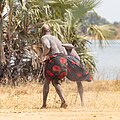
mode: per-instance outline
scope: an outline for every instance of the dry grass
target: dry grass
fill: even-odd
[[[79,96],[77,92],[76,83],[72,82],[66,83],[64,82],[62,85],[62,89],[67,102],[69,106],[67,110],[70,111],[88,111],[101,112],[105,111],[110,112],[119,112],[120,110],[120,102],[119,104],[120,96],[120,81],[118,80],[114,80],[116,81],[95,81],[91,83],[85,82],[83,82],[84,88],[84,98],[85,106],[83,107],[80,106],[80,101]],[[43,110],[39,109],[42,104],[42,85],[34,83],[30,83],[26,85],[22,85],[14,88],[9,86],[0,86],[0,113],[13,112],[36,112],[41,111]],[[56,111],[60,111],[63,109],[59,109],[60,103],[59,97],[57,95],[55,91],[53,86],[51,84],[50,88],[50,92],[48,98],[48,109],[45,111],[52,111],[53,109]]]

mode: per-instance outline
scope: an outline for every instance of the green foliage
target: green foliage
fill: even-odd
[[[91,73],[92,75],[94,73],[96,69],[96,65],[94,60],[95,60],[91,54],[90,53],[89,48],[88,50],[87,45],[90,45],[91,44],[86,38],[81,36],[77,36],[77,37],[72,43],[76,48],[76,49],[79,54],[81,59],[80,60],[81,64],[85,65],[86,67]]]
[[[94,71],[95,69],[95,65],[93,57],[89,54],[87,46],[88,43],[85,37],[79,34],[79,30],[81,25],[83,25],[83,21],[84,16],[86,16],[88,12],[93,11],[96,6],[100,4],[100,0],[27,0],[27,3],[23,0],[18,0],[17,4],[11,0],[8,4],[8,5],[10,9],[7,22],[4,22],[4,26],[6,29],[8,37],[7,39],[9,46],[13,46],[12,41],[16,38],[15,42],[19,47],[22,42],[26,43],[26,45],[30,45],[34,43],[38,43],[41,36],[40,32],[41,30],[41,26],[45,23],[49,24],[50,25],[52,29],[52,33],[56,36],[64,43],[73,43],[76,47],[77,45],[77,50],[81,58],[81,63],[86,65],[87,67],[90,71]],[[100,39],[104,39],[106,38],[106,34],[105,29],[101,28],[101,29],[95,26],[90,26],[89,33],[96,37],[96,36]],[[105,34],[102,33],[104,32]],[[18,36],[17,38],[15,37]]]
[[[114,39],[116,34],[116,31],[114,27],[110,25],[103,25],[101,26],[91,25],[88,30],[89,34],[92,34],[93,35],[95,40],[102,40],[100,41],[104,40],[109,39]]]
[[[103,18],[96,13],[94,12],[88,12],[86,15],[86,17],[85,15],[83,21],[84,19],[84,24],[85,22],[87,26],[92,24],[93,25],[97,25],[101,26],[99,25],[111,24],[104,18]]]

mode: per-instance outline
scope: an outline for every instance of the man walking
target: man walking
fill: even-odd
[[[64,49],[60,40],[56,37],[52,35],[51,35],[50,31],[50,27],[49,26],[45,24],[44,26],[43,24],[42,30],[42,34],[43,36],[41,38],[41,42],[40,40],[42,47],[42,57],[46,57],[44,69],[44,73],[45,79],[43,89],[43,103],[41,108],[46,108],[46,104],[47,98],[49,91],[49,85],[51,81],[52,83],[55,88],[55,89],[61,100],[61,106],[62,108],[66,108],[67,106],[66,102],[62,93],[60,81],[61,80],[67,75],[67,63],[66,54],[65,56],[66,51]]]

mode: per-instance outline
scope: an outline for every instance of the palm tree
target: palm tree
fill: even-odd
[[[41,27],[43,23],[47,23],[52,27],[52,31],[54,35],[58,37],[64,43],[71,43],[77,46],[77,51],[78,51],[81,58],[81,63],[86,65],[89,70],[93,72],[95,70],[95,66],[94,59],[88,52],[89,51],[87,47],[88,41],[86,37],[89,34],[84,35],[80,35],[79,33],[79,29],[80,27],[83,23],[84,17],[89,11],[93,11],[96,6],[100,4],[99,0],[47,0],[17,0],[13,2],[13,0],[3,0],[0,3],[1,7],[3,5],[5,1],[9,8],[8,20],[6,23],[4,19],[0,22],[0,27],[1,35],[2,37],[2,30],[3,26],[2,24],[4,20],[4,27],[7,28],[7,42],[10,51],[15,51],[15,49],[20,49],[20,44],[24,42],[28,45],[30,45],[34,43],[35,42],[39,42],[40,36]],[[98,38],[105,39],[106,36],[103,34],[105,30],[103,32],[100,27],[90,26],[89,32]],[[16,44],[15,48],[13,48],[13,42],[17,43]],[[0,10],[2,14],[2,10],[0,6]],[[3,42],[2,38],[1,40],[1,44]],[[16,38],[17,35],[17,40]]]

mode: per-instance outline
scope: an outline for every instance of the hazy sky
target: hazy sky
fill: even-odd
[[[101,0],[101,4],[97,7],[95,8],[97,9],[95,9],[98,14],[99,15],[104,18],[106,18],[108,21],[113,23],[115,21],[120,22],[120,0]]]

